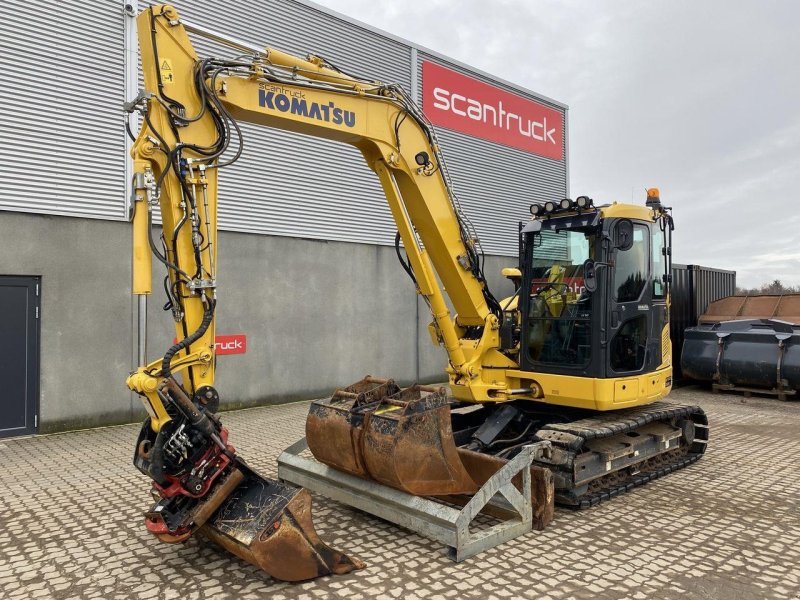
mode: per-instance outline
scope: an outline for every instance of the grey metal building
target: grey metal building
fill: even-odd
[[[144,415],[139,402],[123,385],[127,372],[135,367],[134,303],[130,295],[130,227],[127,222],[129,165],[121,105],[135,95],[139,82],[134,13],[151,2],[48,0],[36,3],[6,0],[0,9],[0,181],[0,376],[10,388],[0,398],[0,436],[133,421]],[[378,182],[355,149],[331,142],[243,124],[245,156],[221,175],[218,334],[246,334],[247,353],[220,357],[218,387],[228,407],[312,397],[368,374],[393,376],[402,382],[442,380],[445,354],[431,344],[425,327],[430,318],[398,264],[392,247],[395,228]],[[532,202],[568,196],[567,109],[564,105],[303,0],[174,1],[182,18],[237,38],[303,55],[313,51],[346,70],[410,89],[434,121],[462,208],[475,226],[487,256],[486,271],[497,296],[512,291],[498,271],[516,262],[517,226]],[[160,273],[158,269],[150,308],[150,359],[171,345],[173,320],[160,310]],[[231,51],[197,39],[198,53],[231,56]],[[471,95],[447,89],[443,81],[466,88]],[[446,110],[439,120],[428,111]],[[524,119],[526,109],[539,116]]]

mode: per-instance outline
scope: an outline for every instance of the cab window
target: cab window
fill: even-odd
[[[666,275],[666,258],[663,253],[664,249],[664,233],[656,223],[653,227],[651,236],[652,248],[651,252],[653,269],[653,296],[656,298],[663,298],[665,294],[665,284],[664,275]]]
[[[529,246],[530,283],[527,322],[527,349],[530,361],[561,366],[585,366],[590,361],[592,295],[585,290],[583,275],[583,264],[594,252],[595,237],[591,231],[565,227],[561,229],[549,229],[542,232]]]
[[[648,261],[650,252],[649,247],[649,232],[647,226],[640,224],[634,224],[633,243],[629,250],[617,252],[615,264],[614,285],[616,300],[620,302],[629,302],[638,300],[649,277]]]
[[[610,356],[612,369],[617,372],[638,371],[644,367],[646,354],[647,332],[647,318],[643,314],[625,322],[620,328],[613,339],[610,346]]]

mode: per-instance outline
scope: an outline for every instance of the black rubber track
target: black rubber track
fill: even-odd
[[[615,472],[590,484],[590,489],[583,495],[569,498],[563,494],[564,489],[556,489],[556,504],[575,509],[587,509],[698,461],[705,451],[708,438],[707,417],[700,406],[674,404],[665,402],[656,402],[646,406],[600,414],[576,421],[547,425],[539,431],[552,430],[564,432],[583,438],[584,442],[625,433],[654,422],[667,421],[675,418],[688,417],[699,427],[695,427],[695,441],[688,447],[676,448],[668,453],[648,458],[643,461],[641,471],[621,481],[619,471]],[[563,467],[568,473],[578,452],[570,450],[571,458]],[[542,464],[555,471],[558,467]],[[608,485],[603,485],[603,479],[609,479]]]

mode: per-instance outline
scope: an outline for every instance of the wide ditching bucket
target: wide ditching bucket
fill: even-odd
[[[800,325],[800,294],[785,294],[778,295],[729,296],[712,302],[708,305],[705,312],[699,316],[698,321],[701,325],[734,320],[769,319],[774,319]]]
[[[710,303],[703,314],[698,317],[699,325],[686,330],[681,356],[681,368],[684,375],[696,380],[710,382],[714,391],[758,392],[775,395],[782,399],[797,398],[800,391],[800,294],[729,296]]]
[[[775,395],[782,399],[796,398],[800,389],[800,325],[775,319],[749,319],[702,324],[686,330],[681,359],[681,367],[684,374],[694,380],[711,382],[715,391],[761,392]]]
[[[370,479],[414,495],[437,495],[474,494],[479,488],[462,463],[453,437],[448,399],[444,388],[417,385],[401,390],[391,381],[368,377],[353,385],[336,391],[331,398],[312,403],[306,425],[306,435],[309,448],[317,460],[336,469],[366,479]]]

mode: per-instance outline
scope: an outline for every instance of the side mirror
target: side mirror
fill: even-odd
[[[591,259],[587,259],[583,264],[583,269],[584,287],[589,293],[593,293],[597,288],[597,282],[596,263]]]
[[[628,219],[622,219],[615,224],[613,235],[613,242],[616,249],[623,251],[629,250],[633,245],[633,235],[634,229],[632,221]]]

